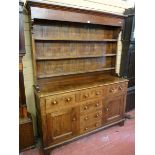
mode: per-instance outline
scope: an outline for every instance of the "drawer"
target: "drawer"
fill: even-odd
[[[104,88],[103,92],[104,92],[108,95],[114,94],[121,93],[125,91],[127,91],[127,84],[125,83],[121,83],[117,84],[112,84],[104,87],[103,90]]]
[[[94,89],[89,89],[80,91],[77,95],[77,101],[85,101],[93,98],[97,98],[102,96],[102,88],[92,88]]]
[[[87,114],[91,112],[95,112],[102,108],[102,100],[95,100],[93,101],[88,101],[83,103],[80,107],[80,113],[83,114]]]
[[[82,126],[86,124],[87,124],[87,125],[97,121],[100,121],[102,118],[102,110],[101,109],[97,111],[97,112],[84,115],[83,114],[80,118],[80,126]]]
[[[75,94],[67,94],[63,95],[59,95],[46,98],[46,110],[47,114],[49,112],[55,111],[62,108],[67,108],[71,106],[75,105]]]
[[[102,124],[101,121],[98,121],[94,122],[92,124],[88,124],[87,126],[87,124],[81,127],[80,128],[80,133],[83,133],[88,132],[95,129],[99,127],[101,127]]]

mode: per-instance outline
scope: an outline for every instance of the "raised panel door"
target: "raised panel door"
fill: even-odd
[[[122,96],[117,96],[109,97],[103,100],[103,117],[104,123],[108,123],[121,119],[123,117],[124,107],[125,95],[120,95]]]
[[[48,144],[53,143],[61,142],[62,141],[70,138],[78,134],[79,129],[79,116],[78,118],[79,109],[77,108],[68,108],[59,111],[47,114],[47,132],[48,138],[47,136]]]

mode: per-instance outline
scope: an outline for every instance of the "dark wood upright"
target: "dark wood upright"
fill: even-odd
[[[25,91],[24,82],[23,69],[23,65],[22,61],[23,57],[25,54],[25,47],[24,38],[23,15],[23,9],[24,3],[20,1],[19,4],[19,147],[20,151],[21,151],[30,147],[34,144],[34,140],[33,127],[31,115],[27,112],[26,100]]]
[[[135,46],[134,29],[135,21],[134,8],[129,8],[131,9],[126,9],[124,14],[128,16],[125,18],[125,22],[123,30],[122,39],[122,53],[120,69],[120,73],[121,77],[127,78],[129,80],[128,89],[127,97],[126,110],[127,111],[131,110],[135,108]]]
[[[78,9],[53,5],[49,2],[45,3],[45,1],[30,0],[27,5],[30,15],[33,64],[33,68],[35,83],[34,90],[36,102],[36,107],[39,129],[45,154],[49,154],[51,149],[79,138],[96,132],[112,125],[117,124],[123,125],[125,119],[124,117],[128,80],[120,78],[115,75],[116,66],[117,48],[118,35],[122,28],[124,21],[124,16],[113,14],[87,10]]]
[[[22,108],[26,107],[26,103],[25,90],[24,84],[23,69],[23,65],[22,61],[24,54],[25,56],[25,51],[24,36],[23,21],[23,2],[20,1],[19,4],[19,98],[20,112],[20,116],[23,117]],[[25,109],[25,116],[27,116],[27,112]]]

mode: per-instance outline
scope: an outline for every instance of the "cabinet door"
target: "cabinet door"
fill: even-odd
[[[123,117],[124,109],[125,99],[125,95],[121,95],[123,96],[112,96],[112,97],[110,96],[104,100],[103,101],[104,106],[102,107],[104,107],[103,112],[103,117],[104,123],[108,123],[121,119]]]
[[[78,134],[79,130],[79,109],[77,108],[68,108],[59,111],[47,114],[47,136],[48,144],[52,143],[56,143],[67,139],[72,137],[77,134]]]

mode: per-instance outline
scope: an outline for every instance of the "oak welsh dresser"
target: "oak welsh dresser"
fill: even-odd
[[[33,54],[34,79],[35,81],[34,89],[38,122],[40,134],[42,138],[43,149],[45,154],[50,154],[51,149],[79,138],[98,131],[115,124],[124,125],[124,117],[128,80],[120,78],[115,74],[118,35],[123,25],[125,16],[107,13],[65,7],[53,5],[48,2],[46,3],[42,1],[34,0],[30,0],[26,3],[30,14],[31,24],[32,50]]]

